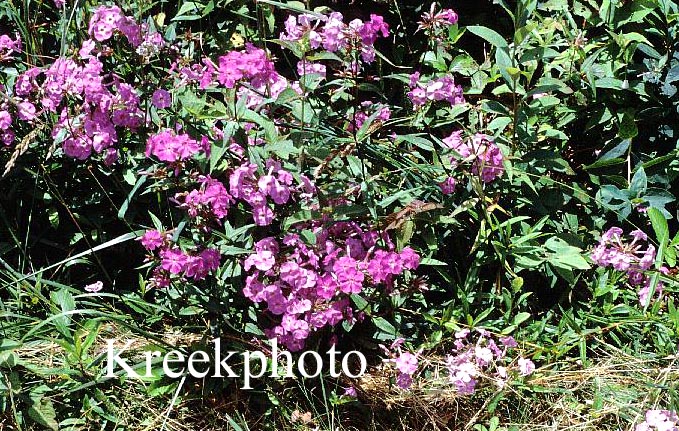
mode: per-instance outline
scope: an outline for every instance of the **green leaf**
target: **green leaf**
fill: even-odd
[[[56,418],[56,412],[52,403],[49,399],[42,397],[32,398],[31,397],[32,403],[28,411],[28,415],[37,423],[51,430],[58,431],[59,427]]]
[[[59,226],[59,213],[57,209],[53,207],[49,207],[47,210],[49,221],[52,228],[57,229]]]
[[[392,324],[382,317],[377,317],[373,319],[373,322],[377,328],[386,333],[390,335],[396,336],[397,334],[396,329]]]
[[[366,313],[369,314],[369,304],[364,298],[357,294],[352,294],[351,297],[352,302],[356,305],[357,309]]]
[[[207,103],[205,96],[199,97],[192,91],[188,90],[179,96],[179,100],[182,106],[189,114],[200,117],[203,109]]]
[[[74,298],[67,288],[63,288],[59,290],[51,293],[51,300],[60,310],[60,314],[54,318],[55,325],[60,332],[65,335],[70,337],[70,332],[68,328],[71,322],[71,318],[69,312],[73,311],[76,307]]]
[[[515,317],[513,321],[513,324],[518,326],[519,325],[530,318],[531,314],[527,312],[519,312]]]
[[[466,30],[482,38],[494,46],[501,49],[507,49],[508,45],[507,41],[497,32],[484,26],[479,26],[475,25],[466,27]]]
[[[137,179],[136,183],[122,204],[119,210],[117,215],[119,219],[123,219],[126,213],[130,203],[133,197],[139,189],[145,182],[148,177],[146,175],[142,175]]]
[[[645,172],[643,166],[642,166],[637,169],[630,183],[629,190],[636,194],[637,196],[642,193],[646,191],[647,187],[647,177]]]
[[[545,242],[545,248],[546,248],[554,253],[549,256],[549,262],[556,267],[567,269],[578,269],[585,270],[590,268],[590,266],[582,255],[582,250],[569,244],[560,238],[553,237]]]
[[[669,239],[669,232],[668,223],[665,217],[659,209],[653,207],[647,208],[647,213],[656,236],[657,241],[660,243],[667,242]]]
[[[625,112],[622,117],[619,127],[618,136],[622,139],[632,139],[638,135],[638,128],[635,122],[634,116],[628,112]]]

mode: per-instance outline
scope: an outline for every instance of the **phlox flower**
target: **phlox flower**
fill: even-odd
[[[96,293],[102,290],[103,288],[103,282],[101,281],[97,281],[97,282],[87,285],[84,288],[85,291],[92,293]]]
[[[502,153],[492,137],[481,133],[477,133],[468,140],[464,140],[462,136],[462,131],[453,131],[451,135],[442,140],[444,146],[455,151],[455,155],[451,157],[451,163],[453,167],[458,166],[463,161],[471,164],[471,173],[475,175],[479,175],[481,180],[485,183],[491,182],[502,175],[504,171],[503,162],[504,158]]]
[[[22,120],[26,121],[30,121],[36,118],[36,109],[32,102],[24,101],[17,104],[17,116]]]
[[[418,361],[416,356],[411,353],[407,352],[402,352],[394,361],[396,368],[402,373],[411,375],[415,373],[417,369],[418,365]]]
[[[258,252],[249,256],[244,262],[244,268],[247,272],[253,266],[261,271],[266,271],[272,268],[275,262],[274,256],[272,252],[268,250],[262,250]]]
[[[159,109],[163,109],[171,106],[172,101],[171,94],[167,91],[163,89],[156,89],[152,96],[152,103],[155,107]]]
[[[165,243],[165,239],[163,235],[159,231],[155,230],[148,230],[144,234],[140,239],[141,244],[148,250],[151,251],[161,247]]]
[[[463,90],[461,86],[456,84],[451,75],[445,75],[439,78],[430,79],[429,81],[423,81],[420,74],[417,72],[410,76],[410,85],[411,89],[407,94],[416,109],[430,101],[446,101],[453,105],[463,104],[466,102],[463,94]]]
[[[627,273],[629,283],[634,286],[642,286],[638,292],[639,300],[641,305],[647,305],[650,292],[650,278],[644,274],[644,271],[649,270],[655,262],[656,250],[653,245],[646,243],[648,238],[644,232],[637,230],[630,232],[633,241],[625,241],[622,228],[613,226],[603,233],[598,244],[590,253],[590,257],[594,263],[604,268],[611,267],[616,270]],[[656,291],[660,297],[663,290],[663,284],[659,282],[656,287]],[[659,270],[665,274],[669,269],[663,267]]]
[[[199,143],[185,134],[176,134],[168,128],[158,133],[149,137],[147,141],[146,152],[146,157],[154,156],[161,161],[170,162],[176,162],[185,160],[191,157],[201,151],[201,147]]]
[[[11,127],[12,122],[12,118],[9,112],[8,112],[4,110],[0,111],[0,130],[6,130]]]
[[[161,262],[161,268],[166,271],[172,274],[178,274],[182,273],[185,269],[188,261],[188,256],[184,252],[177,248],[171,249],[165,249],[160,252]]]
[[[3,33],[0,37],[0,60],[8,57],[15,52],[22,52],[22,43],[21,38],[17,35],[14,40],[9,36]]]
[[[299,227],[311,230],[316,238],[314,243],[306,243],[298,233],[288,231],[280,242],[271,237],[266,237],[255,243],[255,252],[244,260],[244,269],[248,273],[243,294],[255,303],[264,302],[264,307],[275,316],[280,316],[280,324],[264,331],[275,337],[290,350],[300,350],[304,345],[305,339],[313,332],[327,326],[333,326],[345,321],[354,321],[353,311],[348,295],[359,293],[367,286],[373,286],[378,283],[370,273],[370,261],[377,259],[384,275],[392,278],[389,265],[380,261],[384,259],[396,259],[403,268],[415,269],[419,263],[419,255],[410,248],[406,248],[400,253],[374,248],[380,235],[375,232],[365,230],[356,222],[336,222],[327,224],[327,219],[308,222]],[[259,184],[256,171],[247,166],[236,169],[231,185],[241,184],[232,191],[240,196],[248,196],[248,202],[261,205],[267,196],[258,190],[260,186],[265,188],[275,180],[290,187],[291,193],[300,193],[304,189],[291,187],[293,178],[287,171],[283,171],[277,162],[267,161],[268,177]],[[296,321],[305,321],[307,326],[299,333],[292,329]],[[252,199],[252,195],[259,192],[259,203]],[[393,244],[387,239],[384,243],[393,249]]]
[[[444,181],[439,183],[439,186],[443,194],[448,195],[454,193],[456,185],[456,181],[454,177],[447,177]]]
[[[635,427],[635,431],[679,431],[679,418],[676,412],[666,410],[650,409],[645,414],[645,421],[639,424]]]
[[[524,358],[519,358],[518,361],[519,370],[521,375],[523,376],[527,376],[533,373],[535,369],[535,365],[534,364],[530,359]]]
[[[356,387],[350,386],[348,387],[346,387],[342,396],[350,397],[355,398],[357,397],[357,392],[355,388]]]

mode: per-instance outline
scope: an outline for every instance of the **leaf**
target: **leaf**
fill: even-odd
[[[475,25],[466,27],[466,30],[482,38],[494,46],[501,49],[507,49],[508,47],[507,41],[498,33],[495,31],[486,27]]]
[[[59,427],[56,418],[56,412],[52,403],[49,399],[42,397],[31,398],[32,404],[28,410],[28,415],[37,423],[51,430],[58,431]]]
[[[76,309],[75,301],[72,295],[66,287],[51,293],[51,299],[54,304],[59,307],[61,314],[54,319],[55,325],[60,332],[66,336],[70,336],[70,331],[67,329],[71,322],[71,318],[68,313]]]
[[[518,326],[519,325],[527,320],[531,317],[531,314],[527,312],[521,312],[517,314],[513,320],[513,324]]]
[[[549,262],[556,267],[560,267],[566,269],[578,269],[585,270],[590,268],[590,266],[582,255],[582,250],[579,248],[571,245],[561,239],[556,237],[553,237],[545,242],[545,248],[553,252],[549,258]]]
[[[618,136],[622,139],[632,139],[638,135],[638,128],[635,123],[634,116],[628,112],[625,112],[620,123],[619,127]]]
[[[637,169],[630,183],[629,190],[633,192],[637,196],[646,191],[647,187],[647,177],[645,172],[643,166],[642,166]]]
[[[181,105],[188,113],[195,116],[200,117],[203,109],[207,103],[205,96],[199,97],[193,92],[189,90],[180,95],[179,98]]]
[[[180,8],[176,16],[171,19],[171,21],[190,20],[194,20],[199,19],[202,17],[194,12],[205,9],[205,5],[197,2],[184,2]]]
[[[351,297],[352,302],[355,304],[358,310],[369,313],[369,304],[364,298],[357,294],[352,294]]]
[[[386,333],[390,335],[397,336],[396,329],[392,324],[382,317],[377,317],[373,319],[373,322],[377,328]]]
[[[148,177],[146,175],[142,175],[137,179],[136,183],[122,204],[118,212],[118,218],[123,220],[126,213],[130,203],[133,197],[139,189],[144,183]]]
[[[599,157],[599,161],[603,161],[617,158],[623,155],[627,152],[631,142],[629,139],[625,139],[617,145],[612,149],[606,152],[606,153]]]
[[[669,231],[667,219],[665,217],[659,209],[653,207],[647,208],[647,212],[657,239],[659,243],[667,242],[669,239]]]
[[[52,228],[57,229],[59,226],[59,213],[57,209],[53,207],[49,207],[47,210],[49,221]]]
[[[427,266],[447,266],[449,265],[445,262],[432,258],[424,258],[420,260],[420,265]]]

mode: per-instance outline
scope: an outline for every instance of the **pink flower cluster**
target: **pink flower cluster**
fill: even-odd
[[[322,78],[326,78],[327,74],[327,70],[326,66],[320,63],[305,61],[307,60],[302,60],[297,63],[297,72],[300,77],[313,74],[317,74]]]
[[[219,221],[227,216],[229,207],[234,203],[234,200],[229,194],[223,184],[219,181],[208,176],[201,176],[199,179],[200,187],[187,193],[179,193],[175,196],[175,200],[180,203],[180,207],[186,209],[189,215],[193,219],[200,218],[204,220],[214,220]]]
[[[115,94],[103,85],[103,76],[94,73],[89,67],[97,64],[98,60],[92,59],[88,65],[81,69],[80,77],[88,76],[91,86],[82,88],[83,103],[76,112],[72,112],[65,106],[61,111],[59,120],[53,129],[52,136],[57,139],[64,135],[63,146],[64,153],[68,156],[82,160],[87,159],[91,154],[93,149],[96,153],[105,153],[105,160],[109,164],[117,159],[117,152],[112,147],[117,140],[117,134],[116,127],[123,127],[135,131],[143,122],[143,114],[139,107],[140,100],[135,89],[128,84],[118,83],[114,84]],[[52,83],[58,71],[49,70],[44,73]],[[49,93],[51,97],[50,103],[54,102],[54,107],[61,101],[56,93]]]
[[[389,26],[380,15],[370,14],[370,20],[364,22],[358,19],[353,20],[347,24],[343,22],[343,15],[338,12],[332,12],[328,16],[320,15],[303,14],[298,16],[289,16],[285,23],[285,32],[281,33],[280,38],[284,40],[299,42],[307,49],[315,50],[321,48],[332,53],[341,53],[353,61],[353,53],[358,52],[365,63],[372,63],[375,58],[374,44],[378,37],[389,37]]]
[[[139,240],[144,247],[150,254],[149,258],[157,261],[159,265],[155,267],[151,283],[156,287],[167,287],[173,275],[181,280],[189,278],[196,280],[204,279],[208,274],[216,271],[219,267],[221,256],[218,250],[213,248],[205,248],[188,253],[171,243],[171,235],[155,230],[148,230]]]
[[[102,6],[96,9],[90,21],[89,33],[94,39],[84,41],[78,53],[78,60],[61,56],[45,68],[30,68],[17,77],[14,90],[16,115],[20,120],[31,122],[43,113],[59,113],[59,118],[52,130],[52,136],[57,143],[62,143],[63,152],[68,156],[82,160],[89,158],[93,153],[102,154],[105,163],[110,164],[117,160],[118,154],[114,147],[118,137],[117,128],[125,128],[134,131],[144,123],[144,117],[140,107],[140,98],[135,88],[104,72],[104,65],[100,59],[103,50],[98,52],[95,40],[101,42],[110,39],[115,31],[123,33],[134,48],[146,42],[161,46],[164,42],[158,33],[148,34],[145,25],[139,25],[130,17],[124,16],[119,8]],[[2,138],[6,145],[13,141],[13,132],[8,128],[11,124],[11,114],[4,109],[0,116],[0,127],[3,131]],[[41,106],[42,110],[38,111],[35,106]]]
[[[498,341],[487,331],[483,329],[477,329],[478,337],[474,343],[470,338],[470,330],[464,329],[455,333],[455,348],[452,354],[448,356],[446,361],[450,380],[455,386],[459,394],[465,395],[474,394],[479,377],[491,375],[501,387],[505,385],[508,379],[508,368],[503,365],[506,361],[508,350],[518,346],[512,336],[502,338]],[[518,373],[523,376],[527,376],[533,373],[535,366],[531,360],[526,358],[518,358]]]
[[[11,145],[15,138],[15,135],[12,129],[12,123],[13,119],[10,111],[16,108],[9,102],[11,101],[5,99],[0,102],[0,140],[3,144],[8,146]],[[16,107],[18,115],[21,115],[22,119],[30,117],[31,113],[35,109],[33,105],[29,103],[25,104],[23,102]],[[5,91],[5,87],[0,84],[0,90]]]
[[[266,164],[267,174],[257,175],[257,166],[246,161],[232,172],[228,191],[222,182],[207,175],[197,175],[198,187],[187,192],[177,193],[174,198],[179,207],[187,211],[192,224],[204,231],[209,231],[211,222],[220,223],[228,214],[229,209],[239,200],[249,203],[252,207],[254,220],[257,225],[269,225],[275,216],[267,201],[268,197],[277,205],[285,205],[296,193],[300,199],[307,199],[315,193],[315,186],[302,175],[302,183],[299,187],[293,186],[293,177],[288,171],[284,170],[279,162],[268,160]],[[158,265],[154,270],[152,281],[155,286],[162,287],[167,286],[173,274],[185,278],[201,279],[219,267],[219,253],[212,249],[205,249],[191,253],[187,253],[172,244],[168,237],[155,230],[150,230],[141,239],[142,245],[150,252],[155,252]],[[152,138],[147,150],[154,154],[166,154],[164,150],[155,150],[164,146],[177,147],[178,157],[165,157],[170,161],[184,160],[183,149],[187,145],[191,147],[188,158],[199,144],[187,137],[164,131],[159,139],[160,134]],[[262,248],[264,243],[260,241],[257,247],[258,253],[251,256],[245,268],[249,269],[255,262],[257,268],[265,268],[268,262],[273,266],[273,255]],[[288,317],[282,324],[285,326],[290,322]],[[180,142],[167,144],[166,140]]]
[[[393,363],[396,370],[396,385],[403,389],[409,389],[413,382],[413,377],[418,368],[419,362],[418,357],[420,352],[414,354],[407,351],[403,351],[401,347],[405,340],[402,338],[397,338],[387,349],[384,345],[379,345],[389,358],[384,361],[386,362]]]
[[[202,90],[218,84],[230,89],[238,87],[238,98],[246,98],[246,106],[252,108],[262,103],[265,97],[275,98],[284,90],[294,85],[276,71],[273,63],[265,51],[248,43],[244,51],[231,51],[218,58],[218,65],[214,64],[209,58],[203,58],[202,65],[196,64],[179,68],[180,85],[197,82]]]
[[[418,108],[431,101],[446,101],[453,105],[463,104],[466,102],[463,94],[463,90],[461,86],[455,84],[454,78],[450,75],[445,75],[442,77],[423,81],[419,72],[416,72],[410,75],[409,85],[411,90],[407,94],[414,107]]]
[[[102,42],[110,39],[113,35],[114,31],[119,31],[124,34],[132,46],[138,46],[141,42],[141,31],[140,27],[132,17],[125,16],[119,7],[115,6],[101,6],[94,11],[89,23],[88,33],[97,41]]]
[[[317,221],[312,223],[311,227],[316,240],[314,244],[307,244],[297,233],[287,233],[280,243],[271,236],[256,242],[254,253],[244,260],[243,267],[249,273],[243,294],[255,303],[264,303],[268,312],[274,316],[280,316],[277,325],[265,331],[268,337],[275,337],[292,352],[300,350],[311,333],[327,326],[334,326],[345,320],[353,320],[353,313],[348,295],[361,293],[365,288],[383,284],[388,287],[394,284],[394,279],[407,269],[414,270],[419,264],[419,255],[408,247],[399,252],[393,251],[393,246],[386,236],[381,236],[376,232],[362,229],[356,222],[335,222],[324,225]],[[379,248],[378,240],[382,240],[390,249]]]
[[[202,151],[207,152],[208,147],[207,138],[200,143],[192,138],[187,134],[181,133],[176,133],[168,128],[148,137],[145,153],[147,157],[154,156],[161,161],[171,163],[181,162],[190,158]]]
[[[656,250],[654,246],[646,243],[648,237],[642,230],[634,230],[629,234],[632,238],[631,243],[622,239],[623,230],[618,227],[612,227],[602,235],[599,242],[590,255],[593,262],[603,268],[610,267],[618,271],[625,272],[631,285],[641,287],[638,293],[640,304],[646,305],[650,293],[651,279],[643,273],[650,269],[655,262]],[[655,288],[658,296],[662,295],[663,284],[659,282]],[[663,267],[660,272],[667,273],[668,269]]]
[[[148,54],[148,50],[157,52],[164,44],[162,37],[159,33],[152,33],[148,31],[148,26],[144,23],[138,24],[134,18],[130,16],[125,16],[119,7],[115,6],[100,6],[94,12],[90,20],[88,30],[89,35],[99,42],[103,42],[108,40],[113,36],[115,32],[119,32],[124,35],[132,47],[138,48],[137,52],[143,55]]]
[[[418,30],[424,30],[429,37],[441,43],[445,41],[448,37],[448,27],[457,23],[458,21],[458,14],[451,9],[442,9],[437,12],[435,3],[432,3],[429,11],[424,13],[423,14],[419,23]]]
[[[471,163],[471,173],[479,176],[483,182],[488,183],[501,176],[504,170],[503,163],[504,158],[500,149],[495,143],[493,138],[485,134],[477,133],[472,137],[465,141],[462,137],[462,130],[454,132],[449,136],[443,140],[444,146],[455,151],[457,154],[451,157],[451,163],[454,168],[462,161]],[[455,180],[449,178],[440,185],[443,192],[447,194],[454,192]]]
[[[276,73],[273,63],[268,57],[265,51],[248,44],[245,51],[231,51],[219,58],[218,75],[218,82],[227,88],[234,88],[237,82],[244,80],[249,81],[253,86],[258,87],[267,83],[271,75]]]
[[[355,113],[354,118],[348,125],[348,130],[351,131],[358,130],[362,127],[364,123],[373,113],[377,113],[375,120],[386,121],[391,117],[391,112],[388,106],[380,104],[374,104],[369,101],[365,101],[360,104],[360,109]]]
[[[0,37],[0,61],[6,60],[11,57],[13,53],[20,53],[22,50],[22,45],[21,38],[17,35],[15,39],[13,39],[9,36],[3,33]]]
[[[675,411],[652,409],[645,412],[645,421],[639,424],[635,427],[635,431],[679,431],[679,417]]]
[[[265,164],[266,174],[259,176],[257,165],[246,161],[232,172],[229,178],[229,190],[233,198],[240,199],[248,203],[251,207],[255,224],[261,226],[270,225],[274,218],[274,213],[269,205],[268,198],[272,200],[274,204],[281,205],[286,204],[291,198],[293,194],[299,194],[299,197],[304,198],[314,194],[316,189],[309,179],[302,175],[301,177],[302,183],[298,186],[293,186],[293,177],[288,171],[284,170],[279,162],[269,159]]]

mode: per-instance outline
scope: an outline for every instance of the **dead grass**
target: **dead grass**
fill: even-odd
[[[544,365],[523,383],[511,384],[501,390],[492,380],[484,381],[481,390],[471,397],[457,395],[447,380],[443,359],[439,357],[425,357],[430,376],[417,380],[410,391],[404,391],[390,384],[390,371],[382,366],[374,367],[354,384],[358,392],[358,402],[348,403],[335,408],[324,405],[318,392],[312,397],[302,389],[301,382],[287,382],[268,393],[243,391],[232,385],[216,391],[200,382],[187,382],[173,403],[174,391],[150,397],[148,383],[128,380],[125,384],[117,384],[107,392],[122,425],[128,430],[205,431],[235,429],[228,423],[230,417],[245,430],[271,429],[284,430],[470,430],[477,424],[487,424],[494,415],[500,419],[500,429],[533,431],[552,430],[612,430],[631,431],[647,409],[667,405],[668,388],[679,389],[679,355],[662,358],[628,354],[613,347],[597,352],[590,365],[584,367],[577,361],[567,361]],[[64,350],[56,342],[42,341],[27,344],[17,351],[22,360],[36,367],[50,368],[63,361]],[[153,342],[125,332],[122,328],[110,326],[100,333],[95,351],[104,351],[106,339],[114,332],[117,340],[136,339],[133,348],[140,349]],[[175,332],[157,335],[171,345],[184,346],[194,344],[202,338],[198,335]],[[267,403],[275,397],[282,405],[268,416],[264,415]],[[10,429],[11,418],[1,417],[0,429]],[[93,424],[78,429],[102,429]],[[55,376],[47,384],[61,377]]]

